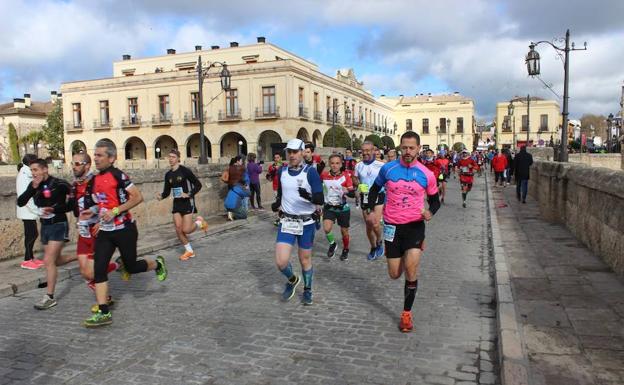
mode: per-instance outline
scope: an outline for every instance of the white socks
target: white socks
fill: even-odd
[[[185,250],[188,252],[194,253],[193,252],[193,250],[190,243],[188,243],[184,245]]]

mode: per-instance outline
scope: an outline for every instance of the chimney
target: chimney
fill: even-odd
[[[131,55],[127,54],[123,54],[125,55],[122,55],[122,60],[127,61],[125,60],[129,60],[131,59]]]
[[[230,47],[237,47],[239,46],[238,42],[230,42]]]
[[[25,100],[22,98],[14,98],[13,100],[14,108],[25,108]]]
[[[176,54],[176,50],[171,48],[167,49],[167,54],[170,55],[174,55]]]
[[[264,37],[257,37],[257,43],[264,43],[266,42],[266,38]]]
[[[202,46],[200,45],[196,45],[195,47],[195,51],[200,51],[202,50]]]
[[[55,103],[56,102],[58,97],[57,96],[57,91],[51,91],[50,101],[53,103]]]
[[[212,50],[216,50],[220,48],[218,45],[212,45],[211,48]]]
[[[30,107],[32,105],[31,102],[31,95],[29,93],[25,93],[24,96],[25,103],[26,107]]]

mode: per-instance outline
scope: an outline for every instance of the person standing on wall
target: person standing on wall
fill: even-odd
[[[24,260],[20,265],[21,268],[33,270],[43,267],[43,261],[34,258],[33,249],[36,240],[38,236],[37,224],[36,222],[39,217],[39,210],[31,198],[24,207],[17,206],[16,211],[16,217],[23,221],[24,233],[24,250],[25,248]],[[30,168],[30,164],[38,158],[33,154],[26,154],[23,158],[21,163],[18,167],[18,174],[16,180],[16,195],[19,196],[25,192],[33,178]]]

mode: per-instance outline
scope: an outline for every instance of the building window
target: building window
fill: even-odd
[[[265,115],[274,114],[276,113],[275,87],[276,86],[269,86],[267,87],[262,87],[263,97],[263,112]]]
[[[511,116],[504,116],[504,119],[502,125],[502,131],[505,132],[510,132],[512,131],[512,127]]]
[[[528,131],[529,128],[528,115],[522,115],[522,131]]]
[[[234,117],[238,115],[238,106],[237,89],[229,89],[226,93],[226,116],[229,117]]]
[[[138,98],[128,98],[128,102],[129,122],[131,124],[138,124],[139,120],[138,113]]]
[[[100,114],[100,125],[104,126],[109,125],[110,116],[109,113],[109,102],[108,100],[104,100],[99,102]]]
[[[457,120],[457,130],[456,132],[461,134],[462,133],[464,132],[464,124],[463,117],[458,117]]]
[[[544,114],[540,115],[540,131],[548,131],[548,116],[547,114]]]
[[[160,119],[161,121],[165,121],[170,119],[170,118],[169,95],[159,95],[159,109]]]
[[[78,128],[82,127],[81,110],[81,104],[79,103],[74,103],[72,104],[73,108],[73,126],[77,128]]]
[[[314,109],[315,115],[319,110],[319,102],[318,98],[319,96],[318,92],[314,92]]]
[[[422,121],[422,133],[425,134],[429,134],[429,119],[427,118],[423,118]]]
[[[332,120],[331,116],[330,105],[331,101],[331,97],[329,96],[327,96],[326,99],[326,119],[327,121],[331,121]]]
[[[300,117],[304,116],[304,89],[303,87],[299,87],[298,92],[298,103],[299,115]]]
[[[194,120],[198,120],[199,118],[199,93],[197,92],[192,92],[191,95],[191,107],[192,119]]]
[[[439,132],[442,133],[446,133],[446,118],[440,118],[439,121]]]
[[[406,119],[406,129],[407,131],[411,131],[413,130],[412,123],[412,119]]]

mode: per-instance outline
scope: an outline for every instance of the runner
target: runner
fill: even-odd
[[[321,179],[323,182],[323,188],[325,196],[325,203],[323,207],[323,227],[329,244],[329,248],[327,253],[328,259],[334,256],[337,245],[332,230],[333,224],[337,221],[340,226],[343,244],[343,248],[340,259],[344,261],[348,260],[350,235],[349,236],[350,216],[350,208],[346,201],[345,194],[354,198],[354,191],[351,176],[347,171],[342,172],[342,158],[338,154],[333,154],[329,158],[330,169],[321,173]]]
[[[68,222],[66,213],[69,209],[67,198],[70,192],[70,186],[66,181],[49,175],[47,162],[42,159],[36,159],[29,164],[32,174],[32,179],[27,188],[17,199],[18,207],[24,207],[32,197],[39,210],[39,215],[41,226],[41,242],[44,246],[44,264],[46,268],[47,292],[40,301],[33,306],[39,310],[45,310],[57,305],[54,294],[58,271],[56,267],[77,259],[75,256],[62,256],[61,254],[65,241],[65,235],[68,230]]]
[[[408,131],[401,136],[401,159],[386,164],[380,171],[369,193],[369,202],[366,209],[373,209],[375,199],[385,187],[387,197],[387,201],[383,211],[384,221],[384,236],[389,277],[397,280],[405,271],[404,306],[399,325],[399,329],[403,332],[410,332],[413,328],[411,309],[417,292],[420,259],[424,250],[425,232],[425,221],[429,221],[439,208],[440,204],[435,177],[427,168],[416,160],[420,147],[420,136],[412,131]],[[425,209],[424,205],[425,195],[430,209]]]
[[[435,162],[439,169],[440,169],[442,178],[440,180],[439,190],[440,198],[441,203],[444,204],[445,195],[447,183],[449,177],[450,171],[449,165],[450,163],[448,156],[444,153],[440,152]]]
[[[374,145],[371,141],[366,141],[361,145],[362,157],[362,161],[357,164],[355,170],[353,177],[353,185],[356,186],[359,193],[361,206],[369,202],[368,192],[384,163],[374,159]],[[372,261],[382,256],[384,252],[381,223],[382,213],[385,196],[383,191],[377,196],[377,201],[373,202],[374,208],[369,211],[362,209],[362,213],[366,224],[366,231],[371,247],[371,249],[367,257],[368,260]]]
[[[315,167],[319,175],[323,171],[325,167],[325,163],[319,155],[314,153],[315,149],[315,145],[310,142],[305,143],[305,148],[303,154],[304,159],[306,164]]]
[[[167,197],[171,194],[173,197],[173,206],[172,211],[175,228],[177,236],[184,247],[186,251],[178,258],[184,262],[195,256],[193,249],[187,236],[198,229],[206,232],[208,228],[207,222],[199,215],[193,221],[193,214],[197,213],[194,196],[201,190],[202,184],[193,173],[190,169],[180,165],[180,152],[176,149],[170,149],[168,156],[168,161],[171,169],[165,174],[163,193],[157,193],[156,197],[159,201]]]
[[[470,156],[469,150],[463,150],[461,154],[461,159],[457,163],[458,170],[462,192],[462,206],[466,209],[466,200],[468,192],[471,191],[472,186],[474,178],[474,170],[479,168],[477,164]]]
[[[94,174],[90,173],[91,163],[91,157],[85,152],[81,152],[73,155],[71,164],[75,180],[73,182],[68,204],[77,220],[78,235],[76,251],[76,255],[78,260],[80,273],[90,289],[95,292],[94,271],[94,252],[93,248],[95,238],[99,229],[98,220],[97,215],[85,220],[80,220],[80,213],[84,210],[92,205],[91,201],[91,197],[86,194],[87,187]],[[108,266],[108,273],[118,270],[121,266],[116,262],[110,262]],[[115,304],[109,295],[108,300],[109,307]],[[99,306],[96,304],[91,308],[93,312],[97,312]]]
[[[393,161],[397,159],[397,153],[395,149],[390,149],[387,154],[388,162],[389,162]]]
[[[281,219],[277,235],[275,256],[277,268],[288,279],[281,297],[286,301],[294,296],[296,287],[300,282],[300,277],[293,273],[290,257],[295,241],[298,245],[298,254],[302,270],[304,289],[302,300],[303,305],[312,305],[312,283],[313,271],[311,257],[318,216],[318,206],[322,205],[324,201],[322,182],[315,168],[304,163],[303,159],[304,143],[298,139],[292,139],[287,144],[286,148],[288,159],[288,165],[279,169],[278,182],[278,193],[275,201],[272,205],[272,210],[279,213]]]
[[[115,249],[119,249],[124,269],[127,273],[133,274],[155,270],[158,281],[165,281],[167,274],[164,258],[160,255],[154,260],[137,260],[137,242],[138,234],[136,224],[128,210],[132,209],[142,202],[143,198],[139,190],[122,171],[114,167],[117,151],[115,144],[108,139],[101,139],[96,142],[94,157],[94,161],[99,173],[91,179],[87,187],[87,193],[92,197],[94,205],[81,212],[81,219],[85,220],[97,214],[99,218],[99,232],[95,241],[94,262],[94,277],[96,289],[96,297],[99,309],[93,316],[84,321],[84,327],[97,327],[113,323],[108,303],[108,286],[107,267]]]
[[[350,172],[351,174],[354,172],[357,161],[353,158],[352,150],[348,149],[345,151],[344,164],[345,170]]]
[[[278,171],[283,165],[282,157],[279,153],[275,153],[273,157],[274,162],[269,166],[266,175],[266,180],[272,181],[272,185],[274,193],[274,198],[277,197],[278,183]],[[279,216],[274,222],[274,226],[278,226],[280,221]]]

